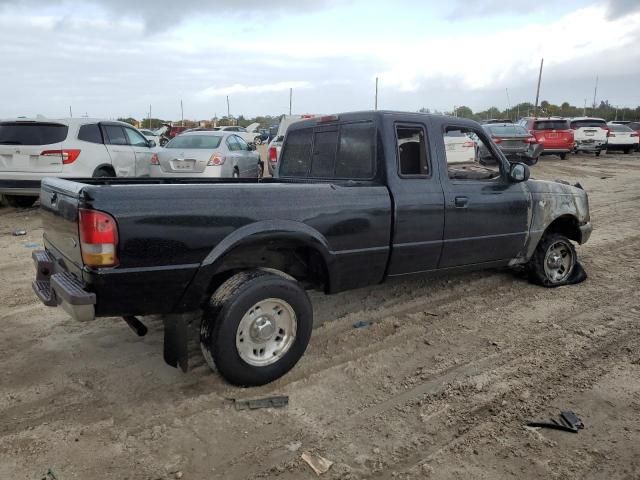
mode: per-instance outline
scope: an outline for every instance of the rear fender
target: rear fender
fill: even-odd
[[[214,277],[231,267],[224,264],[226,255],[238,248],[247,245],[276,245],[283,242],[294,242],[295,244],[311,248],[320,254],[326,269],[327,281],[331,284],[333,280],[332,267],[334,260],[334,256],[325,237],[312,227],[302,223],[284,220],[269,220],[252,223],[237,229],[218,243],[202,262],[198,272],[177,306],[175,311],[187,311],[199,308],[207,298],[210,293],[210,286]],[[238,268],[256,268],[262,265],[255,265],[248,259],[247,264]]]

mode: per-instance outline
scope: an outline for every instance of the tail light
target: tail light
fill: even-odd
[[[610,128],[607,126],[601,126],[600,128],[604,129],[607,133],[607,137],[611,136],[615,136],[616,135],[612,134]]]
[[[492,136],[493,137],[491,137],[494,143],[498,144],[502,143],[503,140],[500,138]]]
[[[152,165],[160,165],[158,155],[155,153],[154,153],[151,158],[150,163]]]
[[[211,156],[207,164],[207,166],[219,166],[225,163],[225,157],[217,153]]]
[[[62,149],[58,150],[46,150],[41,152],[39,156],[51,156],[62,157],[62,164],[70,164],[74,162],[79,156],[82,150],[76,149]]]
[[[111,267],[117,265],[118,261],[117,257],[118,235],[117,225],[114,218],[106,213],[93,210],[79,209],[79,231],[81,251],[83,263],[88,266],[99,267]]]
[[[533,144],[537,144],[538,142],[535,136],[531,136],[529,138],[528,136],[525,140],[524,139],[525,143]]]
[[[630,137],[639,137],[640,135],[639,133],[632,133],[631,132]]]
[[[270,146],[268,154],[269,152],[268,158],[271,163],[276,163],[277,161],[277,151],[276,147],[271,147]]]

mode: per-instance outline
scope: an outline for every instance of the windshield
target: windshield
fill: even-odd
[[[586,119],[588,120],[577,120],[571,122],[571,127],[575,129],[587,127],[597,127],[602,128],[606,127],[606,122],[603,120],[592,120]]]
[[[51,123],[42,123],[4,122],[0,124],[0,144],[9,145],[45,145],[58,143],[63,141],[67,138],[68,128],[66,125]]]
[[[564,130],[569,129],[568,121],[563,120],[546,120],[542,121],[536,121],[534,124],[534,130]]]
[[[491,125],[484,128],[492,135],[501,137],[505,136],[524,135],[528,135],[528,132],[522,127],[518,125],[495,126]]]
[[[182,135],[174,138],[165,145],[165,148],[176,149],[213,149],[218,148],[223,137],[220,135],[186,135]]]

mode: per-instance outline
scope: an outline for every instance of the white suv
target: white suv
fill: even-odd
[[[606,150],[608,141],[609,129],[605,120],[600,118],[586,117],[578,117],[570,119],[570,128],[574,131],[575,147],[575,152],[584,151],[595,152],[596,157],[600,155],[601,151]]]
[[[67,178],[149,176],[151,156],[154,152],[155,142],[147,140],[140,132],[127,123],[83,118],[74,118],[54,120],[39,117],[35,119],[24,119],[0,120],[0,191],[9,205],[23,208],[31,206],[39,196],[40,183],[43,178],[49,176]]]

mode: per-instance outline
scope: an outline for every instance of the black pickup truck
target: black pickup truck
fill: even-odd
[[[268,383],[289,371],[304,353],[312,331],[312,308],[305,289],[319,289],[329,294],[383,282],[388,277],[427,272],[524,265],[534,283],[551,287],[575,282],[582,271],[572,242],[586,243],[591,232],[587,195],[578,184],[530,180],[526,164],[510,164],[478,123],[458,118],[412,113],[376,111],[325,116],[296,123],[288,130],[275,178],[257,180],[184,178],[160,179],[92,179],[73,181],[51,178],[44,179],[40,197],[45,250],[33,254],[37,272],[33,288],[45,305],[62,307],[79,321],[108,316],[122,317],[141,334],[145,329],[138,316],[160,314],[165,322],[165,360],[172,365],[187,368],[187,333],[189,325],[200,326],[200,345],[207,362],[231,383],[248,386]],[[494,166],[480,165],[477,155],[481,147],[495,156]]]

